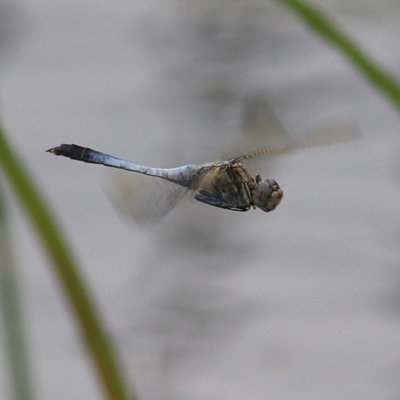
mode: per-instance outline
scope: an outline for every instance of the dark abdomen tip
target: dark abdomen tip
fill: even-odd
[[[71,159],[83,161],[85,160],[88,153],[90,153],[91,149],[80,146],[73,144],[60,144],[62,145],[52,148],[51,148],[46,151],[57,156],[62,156],[67,157]]]

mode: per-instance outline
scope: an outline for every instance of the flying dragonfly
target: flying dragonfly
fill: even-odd
[[[279,204],[283,196],[283,191],[275,180],[268,178],[263,181],[258,173],[255,177],[245,163],[249,160],[259,157],[276,155],[302,149],[324,146],[354,139],[356,132],[354,124],[345,123],[328,126],[324,129],[311,134],[295,138],[286,137],[253,151],[237,156],[225,158],[198,166],[190,164],[174,168],[156,168],[138,164],[122,159],[85,147],[73,144],[64,144],[48,149],[49,153],[88,163],[99,164],[110,167],[138,173],[146,176],[146,181],[135,181],[126,187],[122,184],[119,189],[120,193],[117,197],[124,203],[121,208],[125,208],[138,223],[145,223],[162,217],[171,210],[188,191],[192,191],[196,200],[206,204],[228,210],[244,212],[253,209],[258,208],[265,212],[273,211]]]

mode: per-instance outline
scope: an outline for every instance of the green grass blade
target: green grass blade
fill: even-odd
[[[396,79],[381,67],[335,24],[335,22],[319,9],[304,2],[299,0],[277,0],[277,3],[284,4],[300,16],[308,25],[312,29],[337,48],[375,87],[381,91],[396,108],[400,111],[400,86]]]
[[[0,326],[2,326],[4,331],[6,358],[9,375],[11,398],[15,400],[31,400],[35,399],[32,381],[32,372],[27,346],[25,325],[24,325],[19,283],[16,271],[16,266],[13,258],[12,243],[9,232],[9,226],[6,209],[6,204],[0,181],[0,316],[3,322]]]
[[[67,243],[56,223],[55,219],[51,214],[50,209],[43,199],[26,170],[13,151],[3,131],[0,126],[0,164],[15,193],[30,219],[35,230],[52,262],[52,265],[78,323],[83,341],[91,357],[103,387],[106,397],[113,400],[132,400],[136,398],[131,392],[129,396],[127,385],[123,378],[122,368],[118,361],[113,348],[95,306],[88,289],[85,285],[71,251],[68,247]]]

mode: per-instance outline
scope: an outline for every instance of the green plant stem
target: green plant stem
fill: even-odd
[[[299,0],[276,0],[276,2],[284,4],[300,16],[308,25],[312,29],[318,33],[326,40],[339,49],[343,55],[349,59],[354,65],[375,87],[379,89],[400,112],[400,87],[397,81],[358,46],[354,41],[338,28],[334,21],[319,9],[304,2]]]
[[[3,328],[6,347],[5,348],[9,369],[11,398],[17,400],[30,400],[34,399],[34,395],[32,374],[33,370],[30,367],[28,348],[26,340],[26,333],[21,303],[20,289],[12,250],[13,248],[10,234],[5,201],[0,180],[0,305],[1,315],[3,322]]]
[[[20,202],[27,213],[52,262],[53,267],[77,320],[83,340],[93,361],[107,398],[114,400],[132,400],[136,398],[132,393],[128,397],[128,388],[123,378],[122,369],[118,362],[113,348],[95,307],[89,291],[80,275],[79,270],[65,239],[52,216],[49,208],[41,197],[32,180],[28,175],[26,170],[18,160],[7,140],[5,135],[0,127],[0,165],[3,169]]]

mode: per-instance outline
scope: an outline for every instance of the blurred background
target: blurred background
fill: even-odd
[[[253,0],[218,0],[100,1],[0,0],[0,114],[5,128],[63,224],[106,319],[140,399],[152,400],[289,399],[400,399],[400,297],[399,118],[394,109],[337,53],[304,27],[301,21],[277,2]],[[286,195],[275,212],[231,213],[188,200],[181,202],[159,225],[142,230],[114,212],[102,190],[105,168],[53,157],[44,151],[61,143],[76,143],[151,166],[167,167],[211,161],[228,142],[260,123],[258,116],[268,102],[290,135],[297,136],[334,121],[356,121],[364,135],[359,141],[278,157],[256,172],[279,181]],[[101,393],[68,308],[32,230],[15,203],[11,209],[19,277],[22,284],[31,361],[38,397],[43,400],[98,399]],[[390,0],[365,0],[361,2],[317,0],[361,45],[394,75],[399,77],[400,5]],[[0,399],[9,397],[5,362],[0,362]]]

